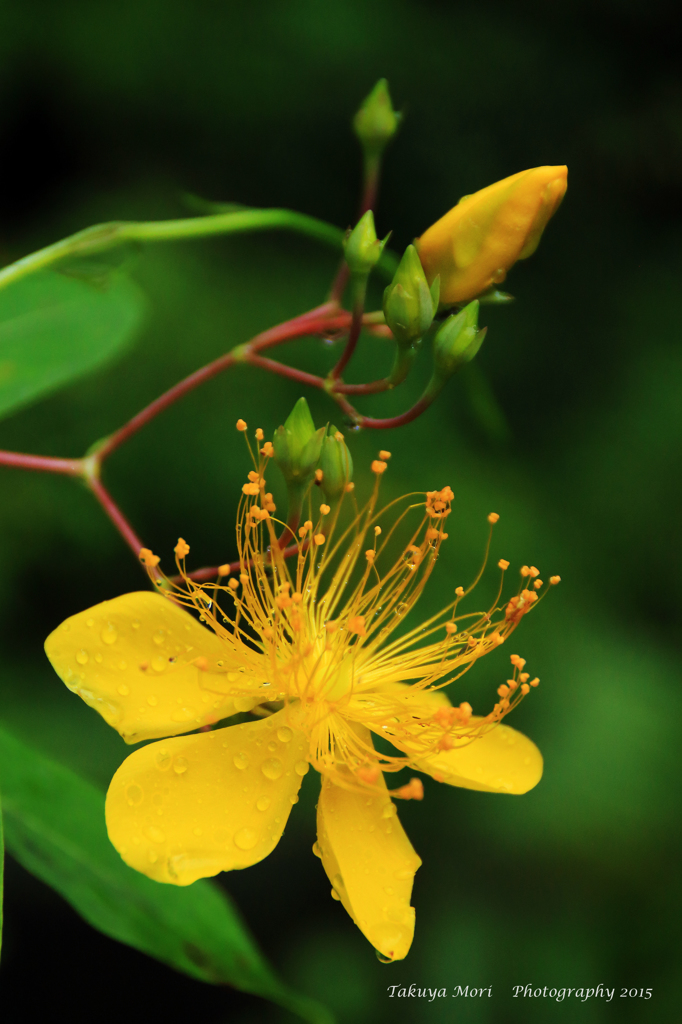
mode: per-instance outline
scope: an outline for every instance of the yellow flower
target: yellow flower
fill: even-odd
[[[488,609],[460,612],[466,593],[460,586],[444,609],[416,628],[393,636],[420,595],[438,556],[453,495],[449,487],[378,509],[379,484],[389,453],[374,463],[375,485],[368,503],[345,526],[326,504],[298,530],[296,558],[285,559],[274,529],[272,496],[266,492],[267,450],[245,486],[237,520],[240,575],[200,585],[184,569],[189,546],[182,538],[176,547],[177,583],[161,577],[154,554],[144,548],[141,555],[159,592],[129,593],[68,618],[46,640],[46,651],[59,676],[130,743],[164,737],[137,750],[124,761],[111,782],[106,803],[108,836],[127,864],[157,881],[181,885],[262,861],[279,841],[309,765],[321,774],[316,852],[332,884],[332,892],[383,958],[403,959],[412,941],[415,911],[410,905],[413,877],[421,862],[397,819],[395,799],[421,798],[424,789],[418,778],[389,791],[384,777],[407,767],[451,785],[494,792],[523,794],[540,780],[543,760],[533,742],[499,722],[538,681],[529,682],[522,658],[512,655],[512,677],[498,689],[499,698],[488,715],[474,715],[468,702],[453,708],[442,687],[463,675],[476,660],[503,643],[538,597],[537,569],[523,567],[520,592]],[[252,712],[254,719],[224,728],[210,727],[235,713]],[[398,545],[397,532],[413,516],[407,544]],[[527,575],[535,579],[532,589],[524,589]]]
[[[445,304],[465,303],[504,280],[508,271],[518,259],[525,259],[535,252],[545,227],[563,199],[567,186],[567,166],[543,166],[520,172],[461,199],[458,204],[434,224],[415,242],[429,284],[440,274],[440,301]]]

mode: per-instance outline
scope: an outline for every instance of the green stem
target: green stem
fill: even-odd
[[[336,248],[340,248],[343,237],[341,229],[315,218],[289,210],[273,208],[246,210],[206,216],[173,220],[141,222],[113,222],[92,226],[62,240],[26,256],[0,270],[0,288],[31,273],[51,266],[65,259],[102,252],[132,241],[143,242],[164,242],[266,230],[289,230],[303,234]]]

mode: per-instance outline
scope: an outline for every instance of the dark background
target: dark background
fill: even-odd
[[[417,933],[408,961],[384,966],[336,903],[313,855],[315,787],[311,776],[283,840],[268,861],[223,879],[267,953],[292,982],[327,1002],[342,1021],[401,1022],[664,1021],[680,1004],[679,674],[674,657],[679,596],[680,402],[679,285],[681,257],[682,119],[678,4],[661,0],[415,2],[411,0],[263,0],[257,3],[162,0],[34,1],[0,5],[0,257],[5,263],[87,225],[108,219],[183,216],[180,193],[302,210],[345,227],[354,217],[360,161],[348,118],[379,76],[386,76],[406,122],[389,153],[377,222],[399,250],[465,194],[528,166],[568,163],[569,193],[533,260],[517,265],[506,282],[517,304],[484,312],[490,333],[478,359],[502,412],[499,416],[464,373],[422,419],[398,432],[351,437],[358,482],[378,446],[394,451],[386,494],[451,484],[457,496],[448,549],[420,610],[426,614],[471,573],[483,547],[487,512],[501,513],[494,554],[562,574],[563,584],[518,633],[517,645],[543,683],[511,722],[538,741],[547,762],[542,784],[520,800],[427,785],[426,801],[401,807],[401,817],[424,863],[416,879]],[[146,328],[136,348],[112,366],[2,423],[0,446],[45,454],[78,455],[178,378],[263,328],[322,299],[336,258],[308,241],[275,235],[179,244],[147,251],[133,273],[150,298]],[[0,622],[2,717],[16,731],[104,786],[128,748],[62,686],[41,655],[43,638],[64,616],[141,584],[139,570],[88,495],[70,480],[1,469],[0,474]],[[74,1024],[112,1016],[132,1020],[281,1021],[285,1015],[258,1000],[192,982],[91,931],[53,892],[9,865],[1,1009],[8,1024],[67,1012]],[[159,552],[186,536],[199,565],[234,558],[231,530],[238,491],[248,466],[232,427],[238,415],[270,431],[284,419],[301,390],[244,367],[209,384],[163,416],[110,460],[106,481],[147,543]],[[387,998],[387,985],[413,982],[420,987],[494,986],[493,1000],[425,1003]],[[616,987],[612,1003],[510,999],[512,985]],[[470,675],[457,697],[485,707],[507,669],[501,651]],[[405,388],[362,404],[373,415],[396,414],[414,401],[429,369],[426,354]],[[322,371],[332,355],[320,343],[303,341],[291,346],[291,360]],[[349,378],[372,379],[385,351],[366,341]],[[653,1002],[618,998],[621,987],[653,987]],[[319,424],[336,414],[315,394],[307,396]]]

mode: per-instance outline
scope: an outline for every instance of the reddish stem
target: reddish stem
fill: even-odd
[[[325,383],[323,378],[286,365],[272,359],[254,354],[249,354],[245,361],[250,365],[256,366],[287,378],[303,383],[320,388],[324,388]]]
[[[346,344],[339,360],[332,370],[330,376],[334,380],[338,380],[341,376],[345,368],[348,364],[354,353],[361,331],[364,308],[364,287],[362,297],[357,299],[353,307],[351,326]]]
[[[358,394],[362,395],[379,393],[387,390],[391,390],[393,386],[386,379],[383,379],[363,384],[346,384],[342,382],[337,382],[332,389],[333,393],[350,394]]]
[[[134,554],[137,559],[141,549],[144,545],[131,526],[97,476],[89,476],[86,481],[89,488],[100,504],[111,521],[122,536]]]
[[[414,420],[430,406],[433,400],[434,395],[423,395],[413,407],[404,413],[397,416],[383,419],[364,416],[360,413],[346,400],[339,396],[334,392],[330,392],[340,407],[356,426],[373,429],[388,429],[401,426]]]
[[[0,464],[17,468],[58,473],[73,476],[78,476],[82,474],[83,463],[81,459],[69,459],[35,455],[5,451],[0,451]]]

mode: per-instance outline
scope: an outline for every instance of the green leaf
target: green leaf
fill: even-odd
[[[104,825],[104,797],[96,788],[0,728],[0,780],[2,787],[7,849],[28,871],[55,889],[95,928],[195,978],[215,984],[229,984],[241,990],[267,998],[314,1024],[334,1024],[326,1008],[288,989],[268,966],[225,893],[207,880],[183,888],[156,883],[126,866],[109,842]]]
[[[3,822],[2,807],[0,804],[0,953],[2,948],[3,916],[4,892],[4,845]]]
[[[13,282],[0,292],[0,416],[4,416],[85,374],[94,370],[120,352],[132,339],[140,323],[144,307],[144,299],[139,289],[125,275],[113,273],[90,282],[79,277],[43,270]]]

